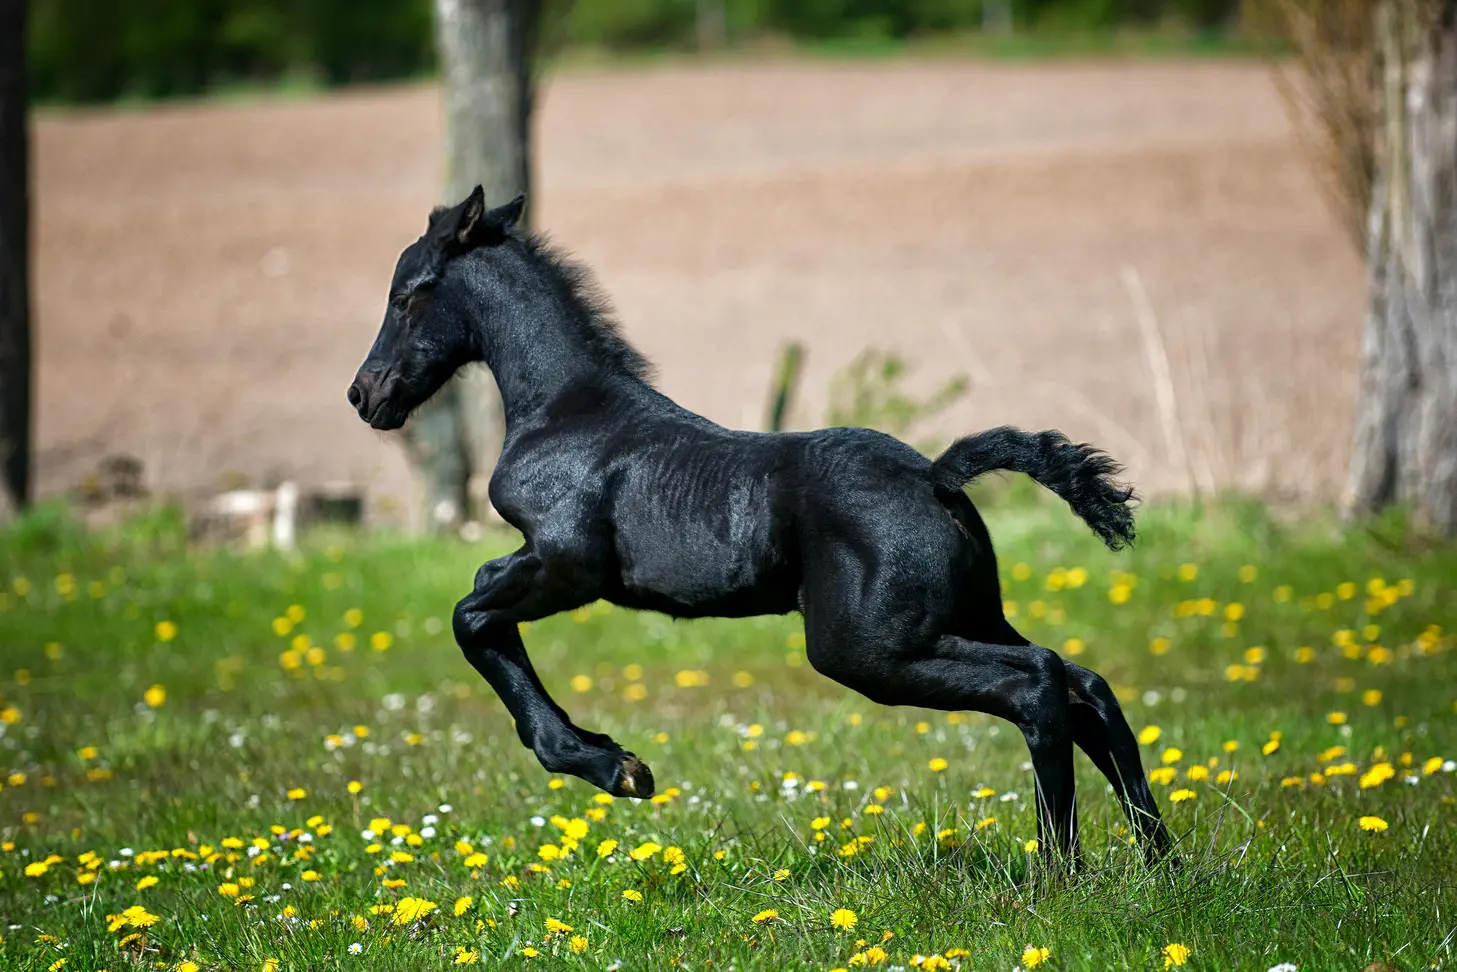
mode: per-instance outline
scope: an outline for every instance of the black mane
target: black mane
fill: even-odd
[[[622,336],[620,322],[608,298],[589,269],[552,244],[545,235],[524,233],[519,237],[529,258],[544,271],[543,275],[571,313],[572,319],[582,327],[590,347],[600,355],[601,359],[618,372],[651,385],[654,378],[654,368],[651,362]]]

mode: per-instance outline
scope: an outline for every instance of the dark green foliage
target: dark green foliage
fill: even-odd
[[[98,101],[130,96],[163,97],[198,93],[224,86],[292,78],[335,84],[419,75],[434,69],[431,0],[31,0],[30,49],[34,98],[55,101]],[[721,4],[729,40],[779,33],[807,41],[847,39],[878,41],[980,29],[986,0],[709,0]],[[549,47],[586,47],[616,50],[690,48],[695,42],[700,0],[543,0],[547,5],[543,36]],[[1238,0],[1010,0],[1016,26],[1073,31],[1110,30],[1126,25],[1152,25],[1172,21],[1203,29],[1224,26],[1234,18]]]

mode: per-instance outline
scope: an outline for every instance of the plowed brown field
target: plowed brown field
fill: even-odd
[[[1210,483],[1304,497],[1338,490],[1347,454],[1364,297],[1363,269],[1306,169],[1265,66],[1233,63],[987,64],[928,60],[872,63],[773,62],[564,74],[546,82],[539,114],[537,224],[592,265],[621,312],[628,335],[656,360],[665,392],[726,425],[758,426],[764,412],[772,359],[782,339],[803,339],[810,349],[797,425],[822,423],[829,376],[869,345],[903,352],[927,389],[954,372],[970,376],[974,392],[931,431],[949,433],[1006,422],[1061,429],[1105,446],[1153,493]],[[207,103],[41,116],[36,125],[39,486],[47,494],[71,487],[108,452],[140,456],[153,489],[189,495],[211,490],[230,475],[356,481],[377,498],[411,493],[399,448],[357,421],[343,393],[374,334],[396,252],[417,235],[441,185],[442,122],[435,88],[419,86],[237,104]],[[1158,404],[1144,335],[1155,332],[1169,363],[1178,411],[1174,435]]]

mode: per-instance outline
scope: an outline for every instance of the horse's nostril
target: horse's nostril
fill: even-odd
[[[357,409],[360,408],[364,400],[364,395],[356,381],[349,387],[347,395],[349,403]]]

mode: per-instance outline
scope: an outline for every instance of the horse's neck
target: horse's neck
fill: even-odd
[[[515,314],[512,325],[492,334],[485,343],[485,363],[491,372],[500,392],[507,428],[536,422],[549,402],[561,398],[575,388],[603,388],[622,385],[610,362],[605,361],[574,322],[557,315],[544,316]]]
[[[521,271],[513,286],[484,288],[479,292],[481,312],[475,323],[478,345],[500,391],[507,426],[535,423],[546,404],[577,388],[630,393],[636,387],[648,388],[639,374],[615,357],[612,342],[600,339],[590,303],[548,275],[559,270],[535,265],[532,259]]]

